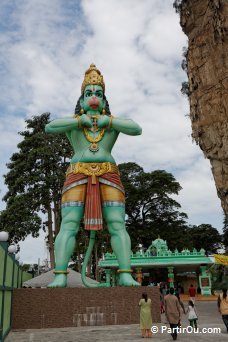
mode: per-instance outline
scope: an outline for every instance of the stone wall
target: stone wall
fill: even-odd
[[[183,30],[188,38],[188,49],[186,62],[189,84],[190,116],[192,124],[192,136],[204,153],[205,157],[210,160],[212,171],[214,177],[218,195],[221,200],[224,211],[228,216],[228,33],[228,0],[182,0],[181,4],[179,8],[180,14],[180,22]]]
[[[73,288],[59,289],[15,289],[13,295],[13,306],[12,329],[36,329],[87,326],[125,324],[134,324],[139,323],[139,310],[138,303],[143,292],[147,292],[152,301],[152,316],[154,322],[161,322],[160,311],[160,295],[159,288],[141,287],[137,288],[131,287],[115,287],[113,288],[93,289],[83,288],[71,289]]]

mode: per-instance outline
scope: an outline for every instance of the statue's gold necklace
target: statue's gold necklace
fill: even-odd
[[[89,130],[86,128],[83,129],[84,133],[84,134],[87,140],[91,143],[89,147],[89,150],[92,152],[97,152],[99,149],[99,145],[97,143],[103,138],[105,130],[104,128],[100,130],[100,131],[96,137],[93,137],[89,135]]]

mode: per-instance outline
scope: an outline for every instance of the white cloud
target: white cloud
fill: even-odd
[[[178,173],[178,180],[183,188],[180,193],[177,199],[181,204],[183,210],[187,212],[190,220],[190,223],[195,224],[199,224],[206,223],[214,225],[217,229],[221,228],[223,220],[223,215],[221,206],[220,201],[217,196],[216,189],[213,177],[211,172],[209,160],[205,159],[199,153],[198,158],[197,157],[189,168],[183,169]]]
[[[169,7],[165,7],[163,11],[149,20],[146,28],[145,33],[142,37],[140,43],[146,50],[152,58],[158,61],[172,62],[176,60],[179,60],[181,55],[183,46],[187,44],[187,39],[184,35],[180,35],[180,28],[175,11],[171,12]]]
[[[0,148],[1,154],[5,152],[7,151],[5,150],[11,150],[12,152],[12,148],[15,148],[17,144],[21,139],[21,137],[14,132],[18,132],[24,129],[25,125],[23,118],[12,115],[8,115],[10,116],[3,116],[0,121],[0,133],[1,131]]]
[[[25,241],[19,243],[20,249],[19,253],[20,259],[24,264],[39,264],[37,263],[43,264],[43,263],[45,259],[49,259],[48,251],[45,242],[45,234],[41,229],[40,234],[41,235],[37,238],[33,238],[31,235],[26,238]],[[39,261],[37,260],[40,259]]]

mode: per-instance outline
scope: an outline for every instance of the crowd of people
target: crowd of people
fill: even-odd
[[[172,332],[171,335],[174,341],[177,337],[178,327],[181,327],[181,323],[183,315],[187,315],[190,327],[197,329],[197,325],[198,315],[195,305],[196,295],[196,290],[192,283],[188,291],[189,297],[188,305],[185,307],[180,297],[179,291],[173,288],[160,287],[160,306],[161,314],[165,313],[166,320],[168,325],[169,324]],[[152,317],[151,310],[152,303],[150,297],[149,299],[147,293],[143,293],[141,298],[139,302],[140,312],[140,322],[141,336],[144,338],[148,338],[152,337],[151,326],[152,328]],[[218,310],[221,315],[226,328],[228,333],[228,298],[227,289],[223,289],[221,294],[218,297]]]

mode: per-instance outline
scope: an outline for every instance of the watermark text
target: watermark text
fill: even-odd
[[[151,332],[155,334],[160,333],[164,334],[165,333],[170,334],[175,332],[178,334],[220,334],[221,332],[221,328],[217,327],[209,327],[195,328],[191,326],[183,327],[179,327],[173,328],[173,329],[166,325],[161,325],[160,327],[156,326],[152,326],[151,331]]]

